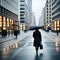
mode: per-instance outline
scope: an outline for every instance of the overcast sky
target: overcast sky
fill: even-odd
[[[32,0],[32,11],[34,12],[36,20],[36,23],[38,23],[39,19],[40,15],[41,17],[42,10],[45,5],[46,0]]]

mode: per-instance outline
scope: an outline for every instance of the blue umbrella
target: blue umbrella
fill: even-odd
[[[32,28],[31,26],[29,30],[31,30],[42,29],[42,26],[32,26]]]

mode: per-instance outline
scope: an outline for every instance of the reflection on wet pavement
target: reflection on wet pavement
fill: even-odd
[[[39,48],[38,55],[36,55],[36,52],[34,47],[33,46],[33,40],[32,36],[28,36],[28,37],[20,41],[17,41],[15,44],[3,49],[0,53],[0,60],[56,60],[60,60],[60,47],[58,43],[57,45],[58,41],[56,40],[55,42],[51,40],[45,36],[43,36],[43,50],[40,50]],[[13,58],[14,59],[12,59],[12,58]]]
[[[56,46],[56,52],[59,53],[60,53],[60,46]]]

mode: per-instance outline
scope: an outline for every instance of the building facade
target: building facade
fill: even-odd
[[[32,0],[20,0],[20,24],[21,30],[28,30],[31,23],[31,19],[32,9]]]
[[[60,31],[60,0],[52,0],[52,30],[54,31],[58,31],[56,30]]]
[[[30,27],[35,26],[36,26],[36,19],[34,13],[32,13],[31,17],[32,15],[31,20],[31,22]]]
[[[45,17],[44,18],[44,27],[47,31],[49,26],[50,28],[51,26],[51,22],[52,18],[50,17],[52,17],[51,8],[52,5],[51,4],[52,1],[50,0],[46,0],[46,2],[44,12]]]
[[[25,30],[25,0],[20,0],[20,29],[21,31]]]
[[[18,5],[18,1],[14,0],[13,1],[11,0],[0,0],[0,32],[2,32],[2,30],[7,30],[8,33],[12,33],[15,28],[19,29],[18,28],[18,7],[17,9]]]
[[[42,11],[42,13],[39,19],[39,26],[45,26],[45,6]]]
[[[28,29],[29,29],[30,25],[31,25],[32,15],[32,0],[25,0],[26,4],[25,9],[26,7],[25,12],[26,10],[25,17],[25,28]]]

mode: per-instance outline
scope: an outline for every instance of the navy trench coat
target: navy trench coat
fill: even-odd
[[[33,31],[33,35],[34,41],[33,46],[38,47],[41,45],[41,40],[42,42],[41,35],[40,31],[35,31],[34,33]]]

